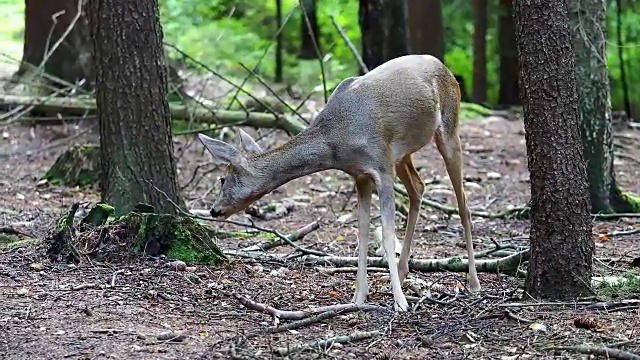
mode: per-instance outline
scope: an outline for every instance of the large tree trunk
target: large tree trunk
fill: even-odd
[[[302,59],[317,59],[319,55],[316,50],[316,44],[320,50],[320,29],[318,25],[316,0],[301,0],[300,4],[304,11],[301,11],[301,41],[300,50],[298,56]],[[309,21],[308,25],[305,17],[305,12]]]
[[[520,104],[518,84],[519,69],[514,26],[512,15],[512,0],[500,0],[500,8],[498,22],[499,71],[499,103],[506,105],[516,105]]]
[[[55,51],[51,52],[52,48],[62,37],[78,13],[78,0],[45,1],[41,0],[25,0],[25,27],[22,64],[15,76],[19,77],[33,72],[34,67],[39,67],[48,54],[48,58],[44,65],[44,72],[72,84],[84,79],[84,85],[90,87],[93,83],[93,64],[91,59],[92,45],[89,35],[88,21],[83,10],[71,30],[62,41]],[[60,87],[65,85],[46,80],[47,83],[52,83]]]
[[[117,213],[127,213],[138,203],[146,203],[155,207],[158,212],[175,214],[176,210],[167,198],[179,204],[176,180],[176,167],[173,155],[169,107],[166,99],[167,89],[167,74],[162,46],[162,30],[160,25],[157,0],[143,0],[132,2],[124,0],[91,0],[89,12],[94,43],[94,57],[97,69],[96,86],[102,167],[101,188],[103,201],[115,206]]]
[[[405,1],[389,0],[359,0],[359,20],[362,36],[362,49],[363,61],[370,71],[388,60],[408,54],[408,49],[407,9]]]
[[[534,298],[567,299],[590,295],[594,243],[591,236],[590,204],[578,113],[575,66],[566,0],[552,2],[544,0],[514,0],[514,9],[517,45],[520,61],[520,86],[524,112],[525,134],[531,185],[531,221],[530,244],[531,253],[525,291]]]
[[[488,25],[487,10],[487,0],[474,0],[474,23],[473,46],[473,92],[472,96],[474,102],[482,103],[487,101],[487,71],[486,38]]]
[[[434,56],[444,62],[445,42],[442,15],[441,0],[407,0],[409,41],[411,54],[429,54]]]
[[[573,41],[576,60],[578,89],[579,93],[579,111],[582,127],[582,137],[587,168],[592,212],[597,213],[626,212],[636,212],[637,206],[633,200],[623,195],[616,182],[614,167],[614,151],[612,131],[612,118],[610,96],[610,83],[606,47],[606,0],[570,0],[570,20],[573,31]]]
[[[582,137],[586,162],[592,211],[596,213],[601,212],[608,213],[612,211],[609,200],[613,177],[613,143],[611,123],[611,110],[609,94],[609,77],[607,65],[606,46],[606,32],[605,0],[570,0],[570,17],[576,61],[577,84],[579,91],[578,109],[582,126]]]

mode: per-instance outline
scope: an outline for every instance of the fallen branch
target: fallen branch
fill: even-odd
[[[258,311],[269,314],[276,319],[299,320],[306,318],[312,315],[328,312],[334,312],[347,313],[357,311],[390,311],[385,307],[369,304],[357,305],[353,303],[324,306],[305,310],[280,310],[262,303],[256,302],[243,295],[233,294],[234,297],[244,306],[249,309]]]
[[[329,311],[325,312],[309,317],[286,324],[282,326],[276,326],[270,327],[266,329],[259,329],[254,331],[250,333],[245,336],[246,339],[250,339],[264,334],[272,334],[279,333],[304,327],[318,323],[349,312],[351,312],[350,311],[342,311]]]
[[[355,59],[358,63],[360,68],[363,73],[367,73],[368,69],[357,49],[349,38],[344,30],[337,21],[335,15],[331,15],[330,18],[332,23],[336,29],[338,33],[345,43]]]
[[[517,218],[526,218],[528,213],[529,208],[525,206],[526,207],[518,207],[500,212],[495,213],[471,210],[471,216],[474,216],[493,220],[498,219],[505,219],[514,217]],[[457,214],[459,213],[457,207],[451,207],[423,197],[421,203],[421,207],[429,207],[440,211],[449,216]],[[400,183],[394,183],[394,189],[396,192],[404,197],[408,196],[405,188]]]
[[[457,256],[443,259],[409,259],[409,268],[414,271],[431,272],[441,271],[460,272],[468,272],[468,260]],[[529,254],[529,250],[527,249],[506,257],[498,259],[480,259],[476,261],[476,267],[478,272],[488,272],[493,273],[501,271],[508,272],[516,271],[521,263],[528,260]],[[313,255],[307,255],[299,258],[305,265],[321,265],[328,266],[345,267],[349,266],[353,267],[357,266],[358,258],[354,257],[329,256],[321,257]],[[380,257],[369,257],[367,260],[367,265],[373,267],[387,267],[388,265],[386,258]]]
[[[581,345],[575,346],[558,346],[546,348],[542,349],[545,351],[555,350],[566,351],[571,351],[583,354],[591,354],[604,356],[610,359],[635,360],[640,360],[640,355],[635,354],[627,351],[606,347],[601,347]]]
[[[318,229],[319,229],[319,223],[315,221],[309,224],[308,224],[294,232],[289,235],[286,235],[286,238],[290,241],[285,241],[279,238],[274,240],[262,242],[262,243],[254,245],[240,249],[240,251],[250,252],[251,251],[267,251],[276,247],[287,245],[291,242],[295,242],[300,240],[310,233]]]
[[[299,133],[305,129],[305,125],[290,116],[276,116],[272,114],[224,110],[213,110],[194,102],[189,105],[170,103],[170,109],[172,120],[190,120],[203,123],[213,123],[223,126],[248,126],[258,128],[278,128],[289,132],[294,135]],[[0,107],[15,106],[33,106],[34,110],[45,112],[56,112],[67,115],[78,116],[83,116],[96,113],[97,107],[94,99],[90,98],[52,97],[36,97],[1,94],[0,99]]]
[[[377,331],[365,332],[357,332],[347,335],[333,337],[325,340],[319,340],[291,347],[283,347],[275,349],[273,352],[280,356],[285,356],[311,349],[325,349],[335,343],[339,343],[341,344],[368,339],[381,335],[381,331],[375,330]]]

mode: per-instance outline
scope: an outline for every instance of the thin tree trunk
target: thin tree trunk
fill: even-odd
[[[176,213],[175,209],[166,198],[180,204],[176,180],[176,166],[173,154],[169,106],[166,99],[167,89],[167,74],[162,46],[162,31],[159,19],[157,0],[143,0],[132,2],[124,0],[91,0],[89,12],[95,51],[94,55],[97,71],[96,87],[102,167],[101,182],[102,200],[116,207],[117,214],[127,213],[138,203],[146,203],[155,207],[157,211],[164,213]]]
[[[531,220],[530,247],[531,251],[525,291],[534,298],[567,299],[591,295],[590,284],[594,243],[591,237],[590,205],[586,170],[580,131],[574,55],[568,17],[567,0],[561,0],[552,2],[544,0],[514,0],[514,13],[517,45],[520,62],[520,87],[524,110],[525,133],[531,184]]]
[[[519,69],[515,37],[515,32],[512,14],[512,0],[500,0],[500,9],[498,21],[499,66],[499,103],[507,105],[516,105],[520,104],[518,85]]]
[[[612,211],[609,201],[610,191],[614,177],[613,168],[613,142],[612,133],[609,76],[607,65],[606,44],[606,33],[605,0],[570,0],[570,25],[572,30],[576,64],[577,83],[579,94],[578,108],[582,127],[582,137],[586,162],[592,211],[596,213],[608,213]]]
[[[482,103],[487,101],[487,69],[486,38],[488,25],[487,10],[487,0],[474,0],[474,23],[473,46],[473,102]]]
[[[445,46],[444,29],[443,25],[441,0],[407,0],[410,52],[413,54],[427,54],[432,55],[444,62]]]
[[[300,4],[304,9],[308,17],[310,26],[308,26],[304,16],[304,12],[300,11],[301,23],[300,36],[301,34],[301,43],[298,56],[302,59],[317,59],[318,55],[314,44],[314,40],[318,47],[320,47],[320,29],[318,25],[316,0],[301,0]]]
[[[78,0],[45,1],[41,0],[25,0],[25,27],[22,64],[15,76],[21,76],[40,66],[47,53],[49,56],[44,66],[45,72],[72,84],[85,79],[84,86],[89,88],[94,84],[93,63],[91,57],[92,45],[88,29],[88,21],[83,10],[79,18],[61,44],[51,53],[52,48],[62,37],[78,12]],[[63,87],[62,83],[57,85]]]

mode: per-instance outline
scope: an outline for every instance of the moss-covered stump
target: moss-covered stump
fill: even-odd
[[[116,218],[110,217],[114,210],[111,206],[104,204],[97,204],[79,224],[77,228],[72,224],[78,207],[77,203],[58,223],[57,227],[47,239],[47,253],[51,261],[62,261],[80,263],[87,261],[121,262],[144,256],[162,256],[192,264],[215,265],[226,257],[217,245],[209,230],[192,218],[175,215],[153,213],[153,208],[146,206],[140,206],[126,215]]]
[[[94,144],[84,144],[73,146],[63,153],[55,162],[46,173],[43,178],[53,185],[80,186],[82,187],[92,185],[98,182],[100,159],[100,155],[99,146]]]

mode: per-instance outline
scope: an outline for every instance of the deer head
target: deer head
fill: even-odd
[[[242,210],[265,194],[264,181],[264,174],[256,169],[254,157],[264,151],[249,134],[240,129],[240,144],[244,153],[233,146],[222,141],[214,139],[202,134],[198,134],[199,139],[210,153],[217,159],[226,164],[223,174],[219,179],[221,190],[210,211],[212,217],[219,217],[226,218]]]

